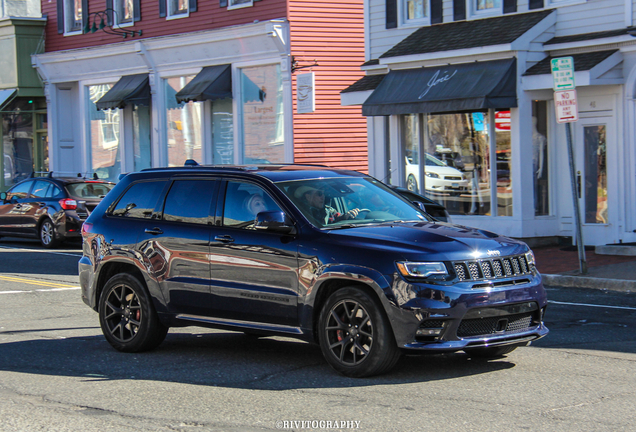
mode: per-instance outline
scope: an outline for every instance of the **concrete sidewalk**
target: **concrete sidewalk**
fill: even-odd
[[[593,250],[585,250],[588,274],[584,275],[580,274],[578,252],[576,247],[549,246],[551,247],[538,247],[533,249],[535,256],[538,270],[542,274],[544,285],[569,287],[602,289],[629,292],[636,292],[636,256],[616,255],[605,255]],[[603,253],[612,253],[611,247],[604,247],[596,250]],[[624,250],[620,253],[630,253]]]

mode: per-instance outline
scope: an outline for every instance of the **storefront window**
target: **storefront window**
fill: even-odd
[[[585,223],[594,224],[592,223],[608,224],[607,187],[607,183],[606,128],[603,124],[599,126],[588,126],[584,127],[584,175],[583,190],[585,214]]]
[[[495,118],[496,146],[496,179],[498,216],[513,216],[513,211],[512,202],[513,202],[511,154],[510,110],[505,111],[495,111]]]
[[[533,101],[532,108],[532,118],[533,130],[532,134],[533,146],[533,168],[535,216],[542,216],[550,214],[549,201],[549,177],[547,129],[547,105],[546,101]]]
[[[443,204],[451,214],[462,215],[491,215],[490,148],[488,130],[488,117],[486,113],[477,112],[475,113],[438,114],[426,115],[427,131],[425,138],[425,150],[427,155],[425,195]]]
[[[185,77],[175,77],[166,80],[167,133],[168,155],[168,166],[182,166],[187,159],[193,159],[199,162],[202,162],[202,144],[203,134],[202,129],[203,107],[203,102],[197,102],[177,103],[175,95],[180,90],[194,78],[194,76],[189,76]]]
[[[241,103],[243,116],[242,122],[243,163],[284,163],[284,115],[282,82],[279,64],[272,65],[244,68],[240,70],[240,80],[242,99]]]
[[[418,114],[402,115],[402,140],[405,168],[406,187],[412,191],[418,192],[420,187],[420,170],[419,166],[420,162],[419,152],[420,144],[420,123]]]
[[[213,164],[234,164],[234,142],[232,104],[232,99],[214,100],[212,107],[213,143]]]
[[[99,176],[100,179],[106,179],[116,182],[121,171],[120,136],[120,111],[118,108],[98,111],[95,103],[99,100],[111,89],[112,85],[108,84],[102,85],[88,86],[88,102],[90,114],[90,126],[89,130],[91,147],[91,171]]]
[[[16,183],[28,177],[34,169],[33,148],[33,114],[22,112],[17,108],[14,112],[6,112],[1,114],[2,124],[2,129],[3,169],[3,190],[7,189]]]
[[[133,146],[134,170],[137,171],[151,167],[150,121],[150,107],[147,106],[133,105],[132,109],[133,119]]]

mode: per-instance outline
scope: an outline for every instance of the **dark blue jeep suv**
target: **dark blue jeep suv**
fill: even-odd
[[[229,166],[192,166],[150,169],[125,176],[97,207],[83,226],[83,256],[78,264],[84,302],[98,312],[103,333],[110,344],[120,351],[137,352],[154,348],[164,340],[169,327],[195,325],[240,331],[250,334],[289,336],[319,343],[327,363],[346,376],[364,377],[389,371],[402,353],[465,351],[473,356],[501,356],[548,334],[543,320],[547,299],[532,253],[525,243],[480,230],[438,222],[378,180],[356,172],[297,165]]]

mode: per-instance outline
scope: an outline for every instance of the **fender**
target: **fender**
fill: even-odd
[[[144,281],[157,312],[160,313],[166,312],[166,303],[164,295],[159,286],[156,280],[151,277],[147,268],[141,260],[140,254],[132,250],[120,249],[111,249],[96,265],[94,280],[92,282],[93,288],[89,299],[91,307],[97,308],[99,297],[103,288],[107,281],[112,275],[109,269],[113,266],[122,265],[134,266],[143,277]],[[82,280],[81,274],[83,273],[82,266],[87,264],[80,261],[80,279]],[[106,272],[103,278],[102,277],[102,272]]]
[[[299,321],[304,333],[311,334],[315,337],[314,327],[320,311],[315,308],[321,306],[329,293],[322,294],[330,289],[332,282],[338,282],[340,286],[355,285],[365,285],[375,293],[383,308],[391,324],[396,340],[401,339],[395,329],[401,327],[405,322],[412,323],[416,319],[413,312],[400,308],[391,288],[391,282],[382,274],[371,268],[346,264],[331,264],[320,267],[313,282],[309,287],[303,300],[303,304],[299,304]]]

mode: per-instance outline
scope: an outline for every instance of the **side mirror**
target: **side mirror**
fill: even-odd
[[[6,202],[7,197],[7,193],[5,192],[0,192],[0,200],[3,200],[1,201]]]
[[[421,210],[425,212],[427,212],[426,208],[424,203],[419,201],[413,201],[412,203],[416,206]]]
[[[260,230],[265,230],[285,234],[294,234],[295,229],[291,220],[283,211],[267,211],[258,213],[256,217],[256,222],[253,228]]]

